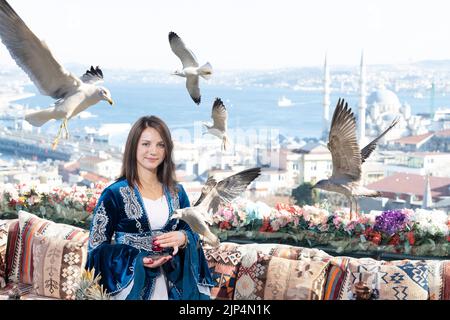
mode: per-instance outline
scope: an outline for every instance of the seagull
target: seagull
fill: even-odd
[[[203,236],[206,242],[217,248],[220,242],[218,237],[211,232],[208,226],[213,224],[212,214],[218,211],[219,206],[230,202],[235,198],[242,194],[250,183],[260,175],[262,169],[257,167],[245,170],[238,173],[218,182],[213,178],[209,179],[202,190],[202,194],[194,206],[182,209],[176,209],[170,219],[180,219],[186,222],[191,228],[195,232]]]
[[[194,205],[195,206],[199,205],[210,191],[217,185],[217,181],[213,176],[209,176],[207,180],[201,191],[201,194],[199,198]]]
[[[225,106],[220,98],[216,98],[212,108],[212,112],[211,117],[213,120],[213,125],[211,126],[205,123],[203,124],[207,131],[202,134],[209,133],[221,139],[222,139],[222,150],[225,151],[226,147],[229,142],[227,134],[227,122],[228,114]]]
[[[57,136],[51,148],[56,149],[62,129],[65,128],[66,138],[68,137],[67,121],[89,107],[104,99],[113,106],[113,102],[109,90],[96,84],[103,81],[103,73],[99,67],[93,68],[93,66],[80,78],[69,72],[55,59],[45,42],[38,39],[9,4],[6,0],[0,0],[0,36],[3,43],[7,48],[18,66],[26,73],[42,94],[56,99],[54,105],[46,109],[26,114],[24,119],[32,125],[39,127],[52,119],[62,119]]]
[[[199,85],[199,76],[200,76],[207,80],[211,77],[213,71],[210,63],[208,62],[200,67],[198,62],[195,56],[192,51],[187,48],[181,38],[174,32],[169,32],[169,42],[172,50],[179,59],[181,60],[183,68],[182,70],[177,70],[172,74],[182,77],[186,77],[186,86],[189,93],[194,102],[199,105],[201,101],[201,97]]]
[[[361,166],[375,149],[378,141],[399,122],[397,117],[386,130],[380,135],[361,150],[359,147],[356,136],[356,120],[354,115],[348,105],[343,99],[339,99],[333,115],[329,137],[329,141],[327,145],[331,153],[332,157],[333,170],[330,178],[318,181],[313,187],[329,191],[340,193],[348,198],[350,205],[350,219],[353,220],[352,213],[352,199],[355,203],[355,210],[356,216],[358,208],[357,197],[377,197],[382,196],[380,192],[365,188],[361,183]]]

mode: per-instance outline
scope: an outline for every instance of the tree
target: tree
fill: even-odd
[[[318,202],[319,198],[318,190],[312,189],[312,184],[308,182],[307,182],[300,185],[296,188],[292,190],[292,196],[294,199],[296,204],[300,206],[307,205],[312,205]]]

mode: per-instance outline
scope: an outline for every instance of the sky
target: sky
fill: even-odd
[[[449,0],[295,0],[221,0],[189,0],[159,1],[149,0],[7,0],[38,38],[44,40],[60,63],[76,63],[89,65],[99,65],[104,68],[145,69],[175,70],[180,67],[180,62],[170,49],[167,36],[169,31],[175,31],[196,55],[200,64],[210,62],[214,68],[222,70],[271,69],[295,67],[321,66],[327,52],[329,65],[358,65],[364,49],[366,64],[401,64],[424,60],[450,59],[450,20],[448,16],[450,5]],[[0,67],[15,65],[5,47],[0,44]]]

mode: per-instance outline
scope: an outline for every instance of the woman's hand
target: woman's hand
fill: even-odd
[[[171,247],[175,248],[172,254],[173,256],[177,254],[178,250],[178,248],[184,246],[186,243],[187,239],[186,234],[180,231],[173,231],[171,232],[164,233],[156,237],[155,238],[155,244],[158,245],[163,248]]]
[[[168,261],[173,257],[171,256],[166,256],[155,260],[150,257],[144,257],[143,259],[143,263],[144,267],[151,268],[155,268],[159,267]]]

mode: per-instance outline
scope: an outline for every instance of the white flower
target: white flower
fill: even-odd
[[[445,236],[449,234],[448,225],[449,215],[444,212],[440,210],[433,210],[417,209],[414,214],[410,218],[412,222],[416,224],[417,227],[420,232],[427,233],[433,235],[443,235]]]

